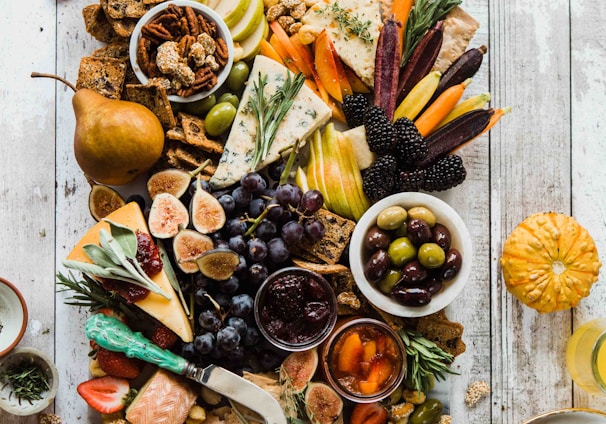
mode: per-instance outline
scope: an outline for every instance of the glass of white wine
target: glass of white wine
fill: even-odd
[[[567,347],[566,358],[567,369],[575,383],[589,394],[606,396],[606,318],[598,318],[587,322],[576,329],[569,340]]]

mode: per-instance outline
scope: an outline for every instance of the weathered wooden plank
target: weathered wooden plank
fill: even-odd
[[[569,334],[570,313],[541,315],[523,305],[507,293],[502,282],[498,260],[503,242],[511,230],[529,214],[547,210],[570,212],[570,192],[569,63],[569,10],[567,1],[539,2],[508,1],[500,0],[490,2],[491,48],[491,87],[501,104],[513,106],[514,112],[491,135],[491,177],[492,288],[493,386],[494,390],[492,421],[502,423],[518,423],[544,411],[570,406],[571,386],[563,368],[565,342]]]
[[[574,217],[589,230],[597,244],[603,263],[606,250],[606,229],[603,224],[606,211],[605,183],[606,179],[604,139],[606,138],[606,128],[603,124],[606,108],[603,97],[606,90],[606,72],[604,67],[606,56],[603,44],[606,34],[603,23],[606,15],[603,5],[596,2],[581,0],[572,0],[571,5],[571,110],[572,151],[572,212]],[[601,277],[588,298],[583,300],[574,313],[574,328],[592,319],[605,316],[604,305],[606,298],[606,288],[604,284],[604,277]],[[580,407],[588,407],[606,410],[606,398],[588,395],[576,386],[574,392],[574,405]]]
[[[57,270],[65,273],[61,263],[75,244],[94,223],[87,206],[89,186],[78,166],[73,153],[73,141],[75,125],[75,119],[72,107],[72,90],[60,84],[57,88],[57,130],[56,137],[57,153],[56,177],[57,187],[57,212],[56,223],[57,229],[56,250]],[[59,293],[57,297],[56,336],[57,349],[62,353],[56,359],[66,383],[60,387],[56,403],[56,411],[66,423],[94,423],[99,418],[76,393],[76,385],[90,378],[88,367],[88,354],[90,348],[84,332],[84,325],[87,315],[87,310],[64,305],[64,300],[68,293]],[[57,55],[57,72],[73,83],[76,83],[80,58],[91,53],[101,45],[86,32],[82,15],[82,8],[91,3],[84,0],[57,3],[58,24]],[[80,273],[73,273],[78,278]]]

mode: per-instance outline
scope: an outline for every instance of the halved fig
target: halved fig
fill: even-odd
[[[190,203],[190,213],[193,227],[202,234],[207,234],[212,233],[222,228],[226,221],[226,213],[216,197],[201,188],[200,179],[198,176],[196,189]]]
[[[195,261],[205,252],[212,249],[214,246],[213,240],[208,236],[191,229],[183,229],[173,238],[173,250],[175,260],[178,266],[184,273],[191,274],[198,272],[199,268]]]
[[[290,353],[284,360],[280,367],[280,380],[286,383],[292,393],[297,394],[303,392],[314,375],[318,365],[318,354],[316,348]]]
[[[343,409],[343,401],[336,391],[326,384],[321,382],[310,382],[305,393],[304,401],[306,413],[312,424],[333,424],[341,416]]]
[[[171,168],[156,172],[147,180],[147,189],[152,201],[158,193],[168,193],[178,198],[180,198],[187,190],[191,181],[191,175],[187,171],[175,168]]]
[[[116,191],[108,186],[92,183],[91,186],[91,190],[89,194],[89,210],[93,218],[98,222],[116,210],[125,205],[125,199]]]
[[[232,276],[240,262],[240,258],[238,254],[230,249],[220,248],[216,248],[203,253],[196,261],[200,271],[206,277],[219,281],[226,280]]]
[[[161,239],[171,238],[177,235],[180,230],[187,227],[189,223],[189,217],[188,210],[178,198],[171,194],[167,193],[161,193],[156,195],[152,203],[149,214],[148,223],[150,233],[155,237]]]

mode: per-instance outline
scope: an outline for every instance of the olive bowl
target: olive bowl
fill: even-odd
[[[370,207],[358,221],[351,238],[349,253],[350,267],[358,287],[365,297],[376,307],[392,315],[409,318],[426,316],[445,308],[460,294],[471,275],[473,256],[473,249],[470,234],[463,220],[453,208],[441,199],[425,193],[415,192],[401,192],[387,197],[379,201]],[[432,295],[430,303],[420,306],[407,306],[390,295],[382,292],[377,286],[376,282],[371,282],[366,278],[365,267],[370,258],[371,254],[364,246],[365,237],[368,231],[376,225],[378,216],[380,212],[391,206],[400,206],[407,210],[413,207],[422,206],[431,210],[436,217],[436,221],[449,229],[451,237],[451,247],[459,251],[462,259],[461,268],[454,278],[443,282],[442,288],[436,293]]]
[[[41,370],[48,385],[45,391],[41,392],[40,399],[32,400],[19,399],[14,393],[12,386],[3,381],[0,386],[0,408],[11,414],[19,416],[28,416],[36,414],[47,408],[53,401],[56,395],[58,387],[58,372],[52,360],[41,351],[37,349],[29,347],[21,347],[15,349],[8,354],[0,359],[0,376],[18,367],[26,367],[36,366]]]
[[[28,319],[28,308],[23,296],[14,284],[3,278],[0,278],[0,357],[9,353],[21,340],[26,330]]]
[[[232,68],[234,56],[234,46],[232,37],[229,28],[220,16],[211,8],[199,2],[191,0],[171,0],[158,4],[153,7],[142,16],[137,23],[130,38],[129,45],[129,58],[131,66],[137,78],[141,84],[145,84],[149,81],[149,77],[142,69],[137,60],[139,41],[142,36],[142,28],[147,24],[151,22],[166,10],[171,5],[177,6],[182,8],[191,7],[197,15],[201,15],[207,20],[216,24],[217,35],[225,41],[228,52],[228,60],[224,67],[217,72],[217,82],[210,90],[199,91],[192,95],[186,97],[174,94],[167,96],[170,101],[176,103],[192,103],[206,98],[217,91],[225,82]]]

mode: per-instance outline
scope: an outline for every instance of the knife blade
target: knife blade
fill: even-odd
[[[210,365],[204,368],[197,367],[192,363],[168,350],[163,349],[154,344],[139,332],[134,332],[118,319],[101,314],[95,314],[87,319],[85,327],[86,336],[102,347],[109,350],[124,353],[129,357],[134,357],[153,364],[167,370],[186,377],[203,385],[237,402],[261,415],[267,424],[286,424],[287,420],[281,407],[277,400],[258,386],[232,372],[215,365]]]

